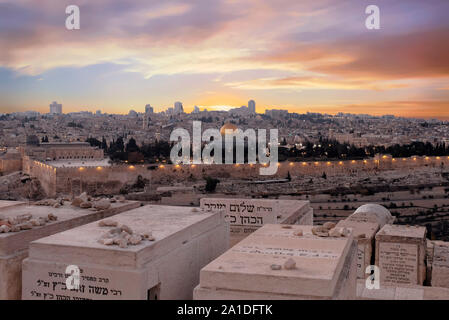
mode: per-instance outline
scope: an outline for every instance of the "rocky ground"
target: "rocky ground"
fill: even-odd
[[[4,176],[0,176],[0,200],[40,200],[45,198],[46,194],[41,185],[39,181],[35,178],[29,176],[20,172],[15,172]]]

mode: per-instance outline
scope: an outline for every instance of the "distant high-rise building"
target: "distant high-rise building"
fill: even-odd
[[[254,100],[250,100],[248,103],[248,108],[250,113],[256,113],[256,105]]]
[[[49,105],[50,109],[50,114],[62,114],[62,104],[58,104],[55,100],[53,103]]]
[[[137,117],[138,115],[136,111],[134,110],[130,110],[128,114],[128,116],[133,117]]]
[[[153,114],[154,112],[154,108],[149,104],[148,103],[145,107],[145,114]]]
[[[175,102],[174,107],[174,112],[175,114],[179,114],[184,112],[182,103],[180,102]]]
[[[148,103],[145,107],[145,112],[143,116],[143,129],[147,129],[149,125],[149,116],[153,114],[154,112],[154,111],[153,107],[149,104]]]
[[[200,111],[199,107],[198,106],[194,106],[193,114],[194,113],[199,113]]]
[[[97,110],[96,113],[96,115],[101,115],[102,114],[101,110]]]

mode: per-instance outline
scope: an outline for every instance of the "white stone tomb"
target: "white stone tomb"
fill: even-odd
[[[310,208],[310,201],[292,200],[249,199],[241,198],[202,198],[200,201],[201,208],[207,211],[223,210],[226,214],[226,218],[230,223],[230,227],[231,237],[230,235],[231,247],[265,224],[286,224],[313,225],[313,208]]]
[[[111,203],[110,208],[103,210],[83,209],[66,204],[58,208],[46,206],[28,205],[24,204],[18,205],[12,204],[9,208],[3,207],[0,211],[1,221],[12,219],[23,216],[31,215],[33,220],[48,218],[48,214],[53,214],[57,220],[53,221],[49,221],[42,225],[32,227],[15,232],[0,233],[0,299],[20,299],[21,295],[21,284],[22,260],[28,256],[28,247],[30,242],[50,235],[117,214],[140,206],[139,202],[131,201],[123,203]]]
[[[198,300],[211,299],[249,299],[254,300],[309,299],[356,299],[356,255],[357,247],[351,233],[346,237],[320,237],[312,234],[312,227],[308,226],[267,224],[257,230],[202,269],[200,276],[200,283],[195,289],[193,298]]]
[[[225,251],[229,245],[229,223],[224,220],[224,212],[203,212],[196,208],[149,205],[106,219],[117,224],[122,229],[126,227],[132,230],[133,235],[151,233],[151,239],[146,239],[137,244],[124,247],[117,245],[106,245],[98,241],[114,227],[103,227],[97,222],[78,227],[31,243],[29,258],[23,262],[23,286],[22,295],[23,299],[67,300],[88,299],[131,299],[135,300],[172,299],[191,299],[194,287],[198,284],[200,269]],[[67,276],[66,267],[74,264],[80,271],[79,289],[68,290],[66,286]]]

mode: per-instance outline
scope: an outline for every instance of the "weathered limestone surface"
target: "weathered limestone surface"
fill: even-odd
[[[379,228],[379,224],[374,222],[360,222],[348,220],[342,220],[337,223],[336,228],[342,228],[344,227],[352,229],[353,235],[357,243],[357,277],[361,279],[367,276],[365,273],[367,266],[371,265],[373,254],[373,248],[375,240],[375,236]]]
[[[392,224],[395,219],[386,208],[380,205],[376,204],[366,204],[361,206],[351,215],[346,220],[361,222],[371,222],[378,223],[381,229],[385,224]]]
[[[356,299],[356,244],[351,234],[347,237],[321,237],[313,235],[311,226],[290,226],[271,224],[267,224],[253,233],[202,269],[200,276],[200,284],[194,289],[194,299],[200,300],[207,299]],[[290,268],[289,260],[294,260],[295,268]]]
[[[376,264],[380,269],[380,278],[381,284],[388,285],[422,285],[425,279],[426,271],[425,259],[426,255],[426,227],[395,225],[390,225],[386,224],[376,235]]]
[[[395,286],[387,286],[383,285],[378,289],[370,289],[366,288],[365,280],[360,279],[357,283],[357,299],[362,300],[449,300],[449,289],[446,288],[413,285]]]
[[[0,215],[3,209],[4,210],[8,209],[12,207],[19,206],[26,204],[25,202],[17,201],[0,200]]]
[[[433,241],[432,273],[431,280],[431,285],[437,287],[442,287],[449,288],[449,243],[441,241]]]
[[[430,286],[432,282],[432,267],[433,263],[434,247],[434,241],[427,239],[426,242],[426,276],[425,285],[426,285]]]
[[[96,211],[85,210],[68,205],[63,205],[58,208],[23,204],[19,205],[12,204],[7,209],[4,205],[0,212],[3,221],[10,219],[14,219],[21,216],[27,216],[31,215],[33,221],[48,220],[44,225],[31,225],[31,228],[23,229],[17,232],[0,233],[0,299],[20,299],[21,295],[21,282],[22,260],[28,256],[28,247],[30,242],[43,237],[104,218],[140,206],[139,202],[114,203],[108,210]],[[50,220],[49,215],[55,220]]]
[[[224,198],[201,198],[200,203],[201,209],[208,211],[222,210],[226,213],[226,217],[231,226],[231,247],[265,224],[288,224],[313,225],[313,210],[310,206],[310,201],[288,200],[281,200]]]
[[[20,299],[21,295],[21,284],[22,262],[28,255],[28,251],[29,250],[25,249],[8,256],[0,256],[0,300],[13,299]]]
[[[23,262],[23,284],[22,299],[72,299],[136,299],[140,300],[155,299],[191,299],[194,286],[198,285],[200,269],[226,250],[229,245],[229,223],[224,220],[224,212],[206,212],[191,208],[149,205],[114,216],[105,223],[95,222],[41,239],[30,244],[30,257]],[[107,245],[99,242],[105,233],[115,228],[113,221],[119,226],[126,226],[133,235],[150,234],[154,239],[145,239],[136,244],[124,247],[117,245]],[[79,290],[67,290],[65,283],[67,276],[65,272],[68,265],[76,265],[81,271]]]

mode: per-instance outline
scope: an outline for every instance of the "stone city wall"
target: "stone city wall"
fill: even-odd
[[[28,158],[24,159],[23,171],[34,177],[38,178],[40,182],[42,187],[48,196],[52,196],[56,195],[56,168],[50,166],[38,161],[32,160]]]
[[[276,174],[272,176],[260,176],[259,171],[260,165],[243,164],[225,165],[160,165],[156,168],[150,169],[152,165],[122,165],[107,167],[90,167],[54,168],[41,162],[24,157],[24,170],[39,179],[50,197],[57,193],[78,194],[84,191],[102,193],[117,193],[125,183],[134,183],[139,175],[155,184],[170,184],[191,179],[201,180],[206,176],[225,179],[253,180],[285,179],[289,172],[292,177],[299,176],[321,176],[324,172],[328,176],[342,175],[351,176],[357,176],[360,171],[371,172],[386,170],[412,170],[423,166],[438,167],[449,165],[449,157],[416,157],[395,159],[386,156],[378,159],[338,161],[327,162],[323,161],[309,162],[283,162],[278,164],[279,168]]]
[[[19,171],[22,169],[22,159],[20,158],[18,159],[0,159],[0,173],[3,174],[7,174],[12,172]]]

